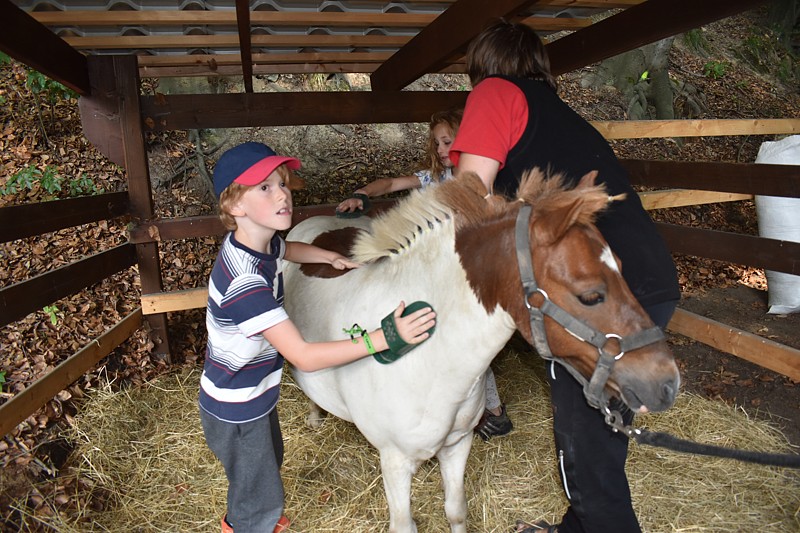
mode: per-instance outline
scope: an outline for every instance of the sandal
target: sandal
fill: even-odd
[[[515,528],[511,530],[514,533],[558,533],[558,525],[552,525],[543,520],[539,520],[533,523],[528,523],[517,519]]]

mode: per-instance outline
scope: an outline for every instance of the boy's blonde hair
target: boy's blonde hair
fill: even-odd
[[[248,186],[233,182],[220,194],[219,205],[219,216],[222,223],[226,230],[235,232],[238,227],[235,218],[231,213],[232,209],[240,200],[246,192],[257,185]],[[287,187],[290,191],[302,189],[305,186],[303,180],[295,175],[285,164],[281,164],[275,170],[285,182]]]
[[[463,108],[456,108],[437,112],[432,115],[429,127],[429,132],[427,150],[430,166],[431,175],[437,179],[445,169],[438,155],[436,142],[433,131],[435,127],[442,124],[446,126],[450,129],[452,139],[455,139],[457,133],[463,116]]]
[[[557,85],[555,78],[551,73],[549,57],[541,40],[536,32],[526,24],[512,23],[502,20],[483,31],[471,41],[466,54],[467,70],[473,87],[489,76],[503,75],[544,81],[556,91]]]

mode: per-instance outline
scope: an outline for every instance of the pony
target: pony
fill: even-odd
[[[566,190],[559,175],[548,178],[536,169],[522,178],[517,200],[487,195],[477,175],[467,173],[441,184],[412,192],[394,207],[371,220],[366,217],[348,219],[320,216],[308,218],[292,229],[286,239],[307,242],[351,256],[363,266],[345,273],[321,264],[287,264],[284,274],[286,310],[309,342],[348,337],[343,330],[355,323],[369,330],[380,326],[380,320],[400,301],[425,300],[438,312],[434,335],[392,364],[381,364],[370,356],[349,364],[313,372],[292,371],[296,382],[315,405],[354,424],[379,453],[392,533],[412,533],[418,531],[411,512],[411,480],[419,465],[435,455],[440,465],[445,496],[445,512],[452,533],[466,533],[467,506],[464,485],[464,472],[476,425],[485,406],[484,375],[490,363],[517,330],[532,345],[536,336],[528,308],[537,306],[545,296],[562,309],[614,340],[655,328],[620,276],[620,265],[592,221],[610,200],[603,187],[594,185],[595,171],[583,177],[575,188]],[[634,412],[661,411],[672,405],[679,386],[679,372],[662,334],[656,341],[618,356],[601,387],[605,394],[621,398]],[[547,345],[553,356],[571,366],[579,375],[591,376],[598,360],[598,348],[586,343],[547,315],[543,321]],[[540,292],[524,294],[515,245],[515,220],[523,206],[530,206],[531,216],[521,221]],[[319,412],[312,410],[311,423],[318,423]]]

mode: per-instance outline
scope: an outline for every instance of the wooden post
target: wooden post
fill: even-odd
[[[103,87],[104,97],[109,98],[108,90],[113,90],[118,100],[119,117],[124,163],[126,172],[132,221],[135,226],[147,223],[155,218],[139,100],[139,81],[136,55],[121,55],[119,56],[90,56],[88,60],[99,63],[89,70],[93,74],[97,73],[99,80],[92,79],[93,92],[96,87]],[[157,242],[135,244],[142,292],[145,294],[163,291],[158,246]],[[150,329],[150,339],[154,346],[153,353],[171,363],[166,313],[149,315],[146,319]]]

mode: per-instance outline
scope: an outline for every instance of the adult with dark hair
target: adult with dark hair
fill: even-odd
[[[628,176],[605,139],[559,97],[544,44],[529,26],[501,21],[484,30],[471,42],[467,54],[467,66],[473,89],[467,100],[461,127],[449,155],[460,172],[470,171],[478,174],[490,192],[514,195],[524,172],[537,167],[552,173],[564,173],[567,183],[575,183],[585,174],[593,170],[599,171],[597,182],[606,184],[609,195],[625,195],[624,200],[613,202],[597,221],[597,226],[622,264],[623,276],[637,299],[658,326],[665,329],[680,297],[675,266],[669,251],[629,182]],[[637,532],[641,530],[633,508],[625,467],[627,455],[627,437],[614,432],[606,425],[602,413],[586,402],[581,384],[561,365],[550,363],[547,374],[551,389],[556,447],[563,487],[570,505],[559,524],[518,522],[516,530],[522,532]],[[626,424],[632,422],[633,414],[616,399],[610,407],[621,410]]]

